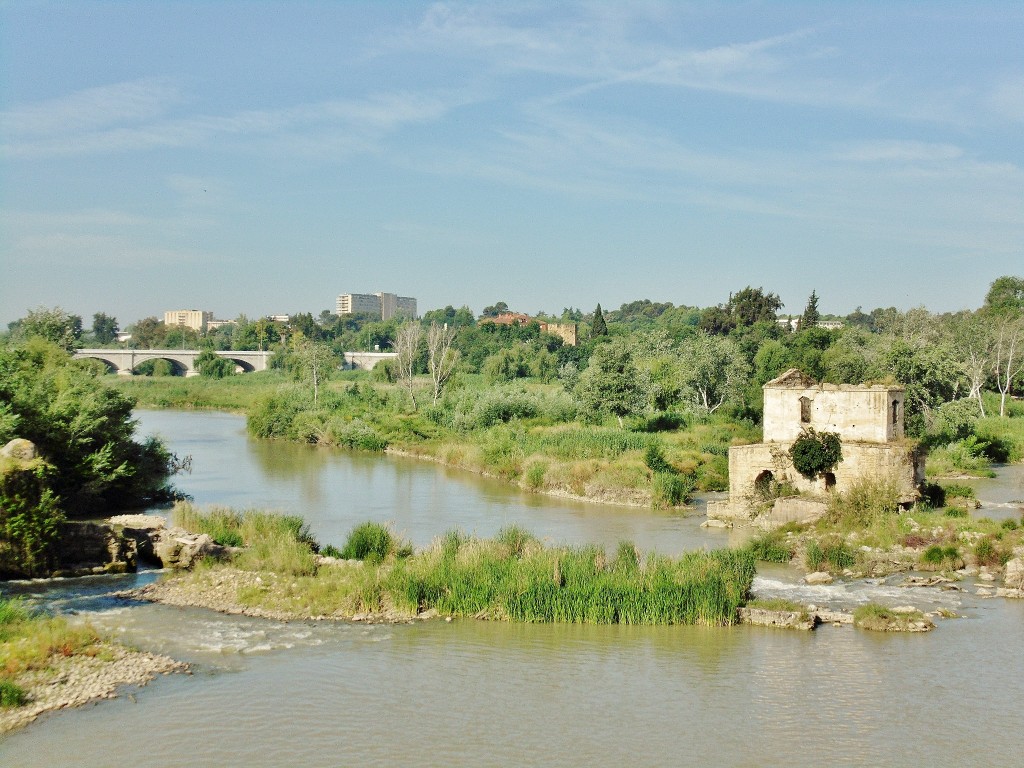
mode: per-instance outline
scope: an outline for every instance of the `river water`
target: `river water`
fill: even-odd
[[[972,593],[898,587],[900,579],[805,587],[789,567],[764,568],[755,584],[756,592],[845,608],[867,600],[953,609],[964,618],[941,621],[932,634],[889,636],[829,626],[808,634],[761,628],[623,627],[515,625],[467,620],[388,626],[277,622],[114,600],[106,593],[158,575],[80,579],[54,583],[9,584],[3,588],[87,619],[133,644],[192,662],[194,674],[168,676],[114,701],[45,716],[28,728],[0,739],[0,766],[108,766],[125,762],[139,766],[490,765],[684,766],[905,765],[1019,765],[1024,746],[1018,714],[1024,710],[1024,655],[1021,651],[1024,603],[980,598]],[[699,529],[700,516],[581,504],[520,493],[497,483],[421,462],[246,440],[242,418],[220,414],[142,412],[143,430],[162,434],[177,453],[193,455],[194,471],[177,482],[198,504],[267,507],[304,514],[321,540],[340,543],[351,526],[368,519],[388,522],[419,546],[453,526],[485,536],[513,522],[554,541],[615,543],[625,538],[666,553],[725,545],[737,534]],[[990,517],[1010,515],[1021,475],[1010,473],[1009,479],[978,484]]]

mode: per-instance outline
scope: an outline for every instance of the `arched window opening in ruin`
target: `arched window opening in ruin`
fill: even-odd
[[[806,424],[811,422],[811,400],[805,396],[800,396],[800,422]]]
[[[895,399],[892,403],[892,421],[893,425],[897,425],[899,417],[899,401]]]
[[[774,481],[774,476],[772,472],[768,470],[764,470],[757,475],[754,481],[754,487],[755,493],[759,496],[766,498],[770,497],[772,493]]]
[[[830,472],[826,472],[824,475],[824,483],[826,491],[831,491],[835,489],[836,483],[836,478],[834,473]]]

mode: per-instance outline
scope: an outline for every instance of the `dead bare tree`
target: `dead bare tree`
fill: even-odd
[[[399,326],[394,343],[394,349],[397,354],[396,363],[398,381],[408,388],[414,411],[418,410],[415,394],[414,383],[414,369],[420,340],[422,333],[422,327],[418,322],[409,321]]]
[[[456,327],[451,327],[446,323],[442,326],[433,321],[427,331],[428,364],[433,384],[433,403],[436,404],[445,385],[454,371],[459,355],[457,350],[451,349],[456,335]]]
[[[995,338],[995,346],[992,358],[992,372],[1001,396],[1000,405],[1000,417],[1004,417],[1006,399],[1016,378],[1024,372],[1024,317],[1010,317],[1002,320]]]

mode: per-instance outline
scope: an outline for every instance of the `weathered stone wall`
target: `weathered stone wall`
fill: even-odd
[[[879,386],[873,387],[843,387],[835,385],[818,385],[810,387],[774,386],[770,383],[764,387],[764,439],[768,442],[791,442],[797,438],[802,430],[809,427],[821,432],[825,431],[839,433],[844,440],[881,443],[903,439],[904,391],[900,388]]]
[[[709,516],[739,518],[749,518],[759,502],[755,487],[759,477],[768,477],[778,483],[789,483],[797,492],[825,499],[829,493],[846,492],[856,480],[863,478],[892,479],[897,483],[900,503],[912,503],[918,496],[918,486],[924,479],[924,461],[915,446],[899,443],[886,444],[844,441],[842,445],[843,459],[829,476],[809,480],[796,471],[788,454],[789,443],[762,443],[731,448],[729,454],[730,499],[727,505],[716,505],[713,510],[709,507]]]

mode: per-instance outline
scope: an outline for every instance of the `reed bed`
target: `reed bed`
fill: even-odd
[[[612,624],[677,624],[728,625],[736,622],[736,612],[748,597],[754,573],[754,558],[746,551],[724,550],[688,553],[677,559],[651,554],[641,558],[629,542],[622,544],[616,557],[608,558],[601,547],[544,547],[528,537],[517,546],[509,545],[510,534],[504,533],[493,541],[448,534],[419,556],[397,562],[386,580],[387,590],[396,605],[418,610],[433,609],[445,614],[525,622],[550,622]]]
[[[435,540],[430,547],[416,552],[373,522],[355,527],[340,553],[363,561],[354,565],[316,557],[317,545],[281,517],[252,511],[234,514],[229,510],[197,511],[189,505],[180,505],[179,522],[189,521],[212,530],[232,526],[243,533],[246,549],[235,557],[231,567],[289,576],[266,580],[280,587],[251,589],[238,598],[249,605],[285,610],[301,615],[352,615],[359,612],[413,615],[432,609],[444,615],[524,622],[729,625],[737,622],[737,609],[747,601],[755,571],[754,555],[747,549],[688,553],[676,558],[639,553],[631,542],[623,542],[611,558],[600,546],[550,547],[518,527],[504,529],[493,539],[479,539],[453,530]]]

